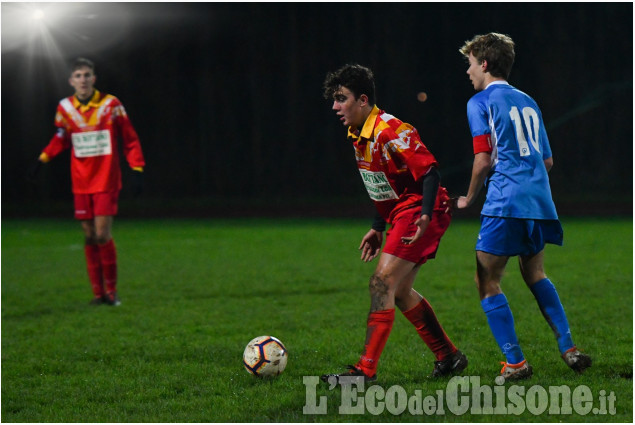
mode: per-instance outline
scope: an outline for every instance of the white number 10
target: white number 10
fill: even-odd
[[[522,109],[523,119],[528,132],[529,139],[536,151],[540,153],[540,148],[538,139],[539,135],[539,121],[537,112],[532,107],[526,107]],[[509,113],[515,127],[520,153],[521,156],[529,156],[531,153],[523,129],[521,118],[517,107],[513,106]]]

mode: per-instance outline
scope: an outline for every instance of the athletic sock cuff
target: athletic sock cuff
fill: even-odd
[[[383,310],[371,312],[369,315],[369,320],[372,319],[376,321],[394,321],[395,314],[395,310],[394,308],[392,309]]]
[[[410,318],[417,318],[420,316],[420,312],[425,311],[427,302],[423,298],[422,300],[409,310],[403,311],[402,312],[403,315],[410,320],[412,319]]]
[[[541,280],[530,286],[531,291],[534,295],[541,292],[546,289],[549,289],[554,287],[553,283],[547,278],[545,278]]]
[[[102,244],[96,244],[101,248],[102,248],[114,246],[114,239],[112,238],[106,242]]]
[[[506,296],[502,293],[481,300],[481,305],[485,313],[489,313],[488,312],[504,306],[508,304]]]

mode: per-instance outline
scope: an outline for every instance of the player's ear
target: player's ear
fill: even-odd
[[[487,72],[488,70],[488,65],[487,60],[484,59],[481,63],[481,67],[483,72]]]
[[[360,106],[364,106],[368,104],[369,100],[368,96],[364,94],[360,95],[360,96],[358,100],[360,101]]]

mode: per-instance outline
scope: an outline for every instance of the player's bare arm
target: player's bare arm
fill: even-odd
[[[456,207],[460,209],[462,208],[466,208],[474,202],[480,191],[491,169],[491,155],[487,152],[480,152],[475,155],[474,159],[471,179],[467,195],[459,197],[456,202]]]
[[[549,172],[553,166],[553,157],[551,157],[546,159],[545,158],[544,162],[547,172]]]

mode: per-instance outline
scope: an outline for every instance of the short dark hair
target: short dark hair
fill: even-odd
[[[334,94],[343,86],[350,90],[357,100],[363,93],[368,97],[370,105],[375,105],[376,99],[374,77],[373,72],[368,68],[358,64],[348,64],[335,71],[328,73],[324,82],[324,92],[323,94],[325,99],[332,99]]]
[[[80,57],[76,59],[75,59],[71,66],[71,73],[78,69],[83,67],[87,67],[91,69],[94,73],[95,67],[95,66],[93,62],[86,58]]]
[[[459,50],[467,59],[471,53],[480,64],[486,59],[488,65],[487,70],[493,77],[508,79],[515,58],[514,41],[507,35],[493,32],[488,34],[475,36],[472,40],[467,41]]]

